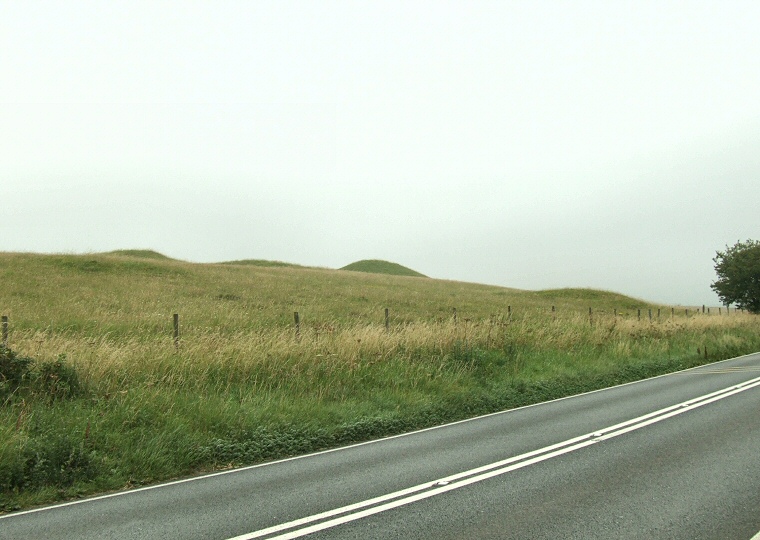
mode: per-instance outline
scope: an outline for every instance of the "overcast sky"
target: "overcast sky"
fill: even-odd
[[[717,304],[711,288],[715,251],[739,240],[760,238],[760,1],[412,1],[126,1],[0,1],[0,251],[89,252],[146,247],[180,259],[207,263],[254,257],[336,269],[359,259],[378,258],[403,264],[432,277],[529,289],[591,286],[669,304]]]

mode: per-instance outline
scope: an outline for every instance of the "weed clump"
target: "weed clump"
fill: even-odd
[[[84,392],[84,388],[79,379],[77,371],[65,362],[67,355],[59,355],[56,360],[37,363],[32,358],[21,356],[10,348],[0,345],[0,398],[3,404],[7,404],[16,398],[25,399],[41,399],[49,403],[81,396]]]
[[[20,356],[12,350],[3,345],[0,345],[0,398],[5,399],[11,396],[24,386],[30,378],[30,367],[33,363],[32,359]]]
[[[81,384],[77,373],[75,369],[65,363],[66,355],[60,355],[56,360],[40,364],[37,372],[36,385],[37,391],[50,402],[58,400],[73,398],[80,396],[83,392],[83,388]]]
[[[85,440],[78,440],[70,434],[59,431],[51,431],[35,437],[24,438],[23,442],[18,443],[13,454],[4,455],[0,467],[0,512],[16,509],[11,503],[12,497],[26,491],[47,488],[62,490],[69,488],[78,482],[85,482],[93,479],[100,473],[99,462],[96,451],[89,447]]]

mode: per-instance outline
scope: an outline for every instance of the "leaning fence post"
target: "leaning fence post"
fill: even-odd
[[[7,348],[8,338],[8,316],[3,315],[2,318],[2,343],[3,347]]]
[[[173,339],[175,348],[179,348],[179,314],[175,313],[173,316]]]

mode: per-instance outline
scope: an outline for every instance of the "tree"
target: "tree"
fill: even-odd
[[[711,286],[725,305],[734,304],[738,307],[756,314],[760,313],[760,241],[748,240],[744,242],[739,241],[733,247],[726,246],[726,251],[718,251],[716,256],[713,260],[718,278]]]

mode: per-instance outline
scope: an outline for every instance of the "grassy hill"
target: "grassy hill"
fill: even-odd
[[[148,250],[130,249],[128,250],[117,250],[106,253],[106,255],[113,255],[122,256],[145,259],[162,260],[169,260],[169,257],[162,254],[153,250]]]
[[[255,259],[246,259],[244,260],[227,261],[219,264],[232,265],[245,266],[268,267],[293,268],[306,268],[300,265],[278,261],[263,260]]]
[[[223,264],[196,264],[171,259],[151,251],[132,250],[102,254],[70,255],[0,254],[0,314],[9,316],[8,348],[0,348],[0,511],[240,464],[246,464],[317,450],[597,388],[760,348],[760,318],[741,314],[719,317],[678,312],[614,293],[584,289],[533,291],[386,274],[239,262]],[[637,310],[662,309],[662,318],[637,317]],[[179,314],[179,340],[173,338],[173,316]]]
[[[396,263],[380,260],[362,260],[348,265],[340,269],[344,270],[380,274],[417,277],[427,277],[420,273]]]
[[[0,254],[0,277],[4,285],[0,290],[0,304],[12,317],[15,329],[56,328],[78,328],[90,323],[113,337],[131,333],[147,324],[162,325],[171,313],[180,311],[184,326],[229,330],[242,328],[275,327],[285,328],[292,324],[294,310],[309,324],[353,325],[375,322],[386,307],[391,309],[394,321],[401,323],[433,321],[449,318],[455,308],[462,317],[485,319],[511,310],[515,316],[536,312],[549,313],[553,304],[560,313],[585,313],[591,305],[596,310],[627,310],[650,307],[646,302],[610,292],[576,289],[529,291],[469,283],[430,279],[414,280],[388,273],[368,273],[305,267],[269,261],[234,261],[216,264],[197,264],[177,260],[149,251],[122,251],[103,254],[67,255]],[[222,310],[219,301],[235,297],[235,302],[227,300]]]

